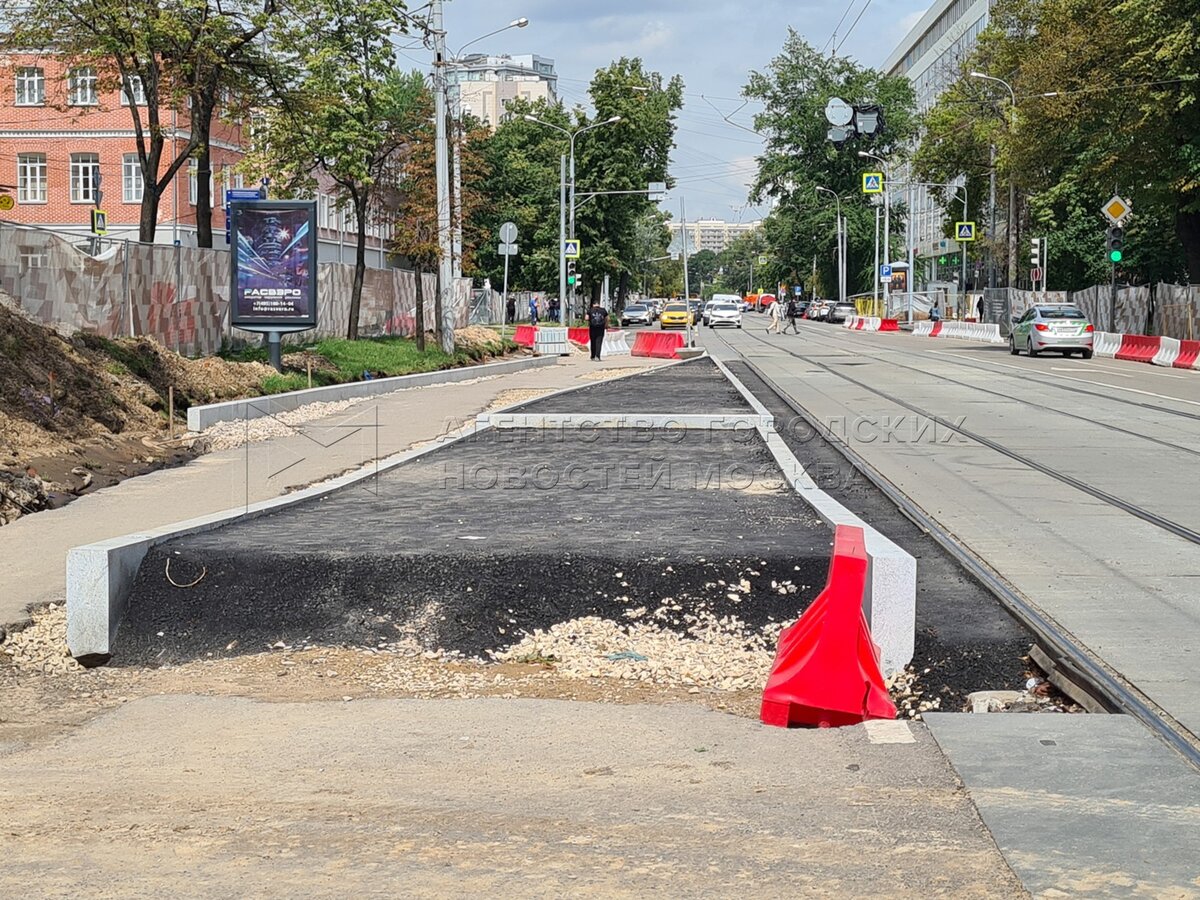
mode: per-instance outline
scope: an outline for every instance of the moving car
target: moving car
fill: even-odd
[[[660,317],[660,330],[675,327],[683,328],[694,323],[694,315],[687,304],[681,301],[669,303],[665,306]]]
[[[830,308],[826,316],[826,320],[830,323],[839,324],[844,323],[846,319],[856,314],[856,308],[854,304],[848,301],[834,303]]]
[[[1015,356],[1024,348],[1032,358],[1044,350],[1058,351],[1067,357],[1078,351],[1085,360],[1093,357],[1094,327],[1079,307],[1069,304],[1043,304],[1032,307],[1019,317],[1015,317],[1010,337],[1010,352]]]
[[[620,322],[621,326],[632,324],[650,325],[654,319],[650,307],[644,304],[638,303],[626,305],[621,315]]]
[[[714,299],[706,302],[702,307],[701,314],[702,323],[706,325],[709,324],[709,317],[710,311],[713,307],[716,301]]]
[[[730,325],[742,329],[742,312],[738,303],[721,301],[710,304],[707,321],[710,328],[714,328],[719,325]]]

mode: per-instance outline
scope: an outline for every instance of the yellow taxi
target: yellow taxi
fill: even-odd
[[[675,327],[683,328],[694,324],[694,314],[687,303],[681,301],[668,303],[663,310],[660,317],[660,329]]]

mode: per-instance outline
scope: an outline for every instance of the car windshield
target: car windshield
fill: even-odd
[[[665,311],[670,312],[687,312],[687,306],[683,304],[677,304],[673,303],[666,306]]]
[[[719,311],[737,311],[737,306],[731,303],[719,303],[714,305],[714,310]]]
[[[1074,307],[1048,307],[1039,309],[1039,314],[1042,319],[1085,319],[1086,317],[1082,311]]]
[[[644,312],[647,308],[643,305],[639,304],[633,304],[625,307],[626,312]]]

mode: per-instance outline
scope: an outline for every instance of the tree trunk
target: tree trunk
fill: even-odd
[[[155,239],[156,227],[161,197],[156,183],[144,179],[144,186],[143,197],[140,209],[139,228],[139,241],[146,243],[153,243]]]
[[[416,271],[416,296],[415,319],[414,324],[416,345],[418,350],[423,353],[426,348],[424,310],[424,294],[423,279],[424,271],[422,266],[418,264]]]
[[[592,283],[590,293],[591,297],[589,306],[594,303],[599,303],[601,300],[602,282],[598,281]]]
[[[209,189],[211,169],[210,139],[212,110],[201,108],[200,103],[194,99],[192,126],[193,132],[200,142],[196,152],[198,181],[196,210],[197,246],[204,248],[213,248],[212,205],[212,197]]]
[[[438,268],[437,287],[435,297],[435,341],[439,347],[444,346],[443,341],[443,287],[441,275],[442,268],[439,263]]]
[[[365,195],[356,192],[353,199],[357,228],[355,266],[347,332],[348,339],[355,341],[358,337],[358,327],[366,265],[366,229],[367,199]]]
[[[618,287],[617,301],[615,305],[615,309],[618,313],[623,310],[625,306],[628,294],[630,277],[628,271],[623,271],[620,276]]]
[[[200,144],[196,151],[197,169],[196,211],[197,237],[198,246],[212,248],[212,196],[211,185],[212,179],[211,158],[207,131],[209,127],[193,121],[193,125],[200,137]]]
[[[1193,285],[1200,284],[1200,211],[1181,212],[1176,213],[1176,231],[1184,252],[1187,270],[1188,282]]]

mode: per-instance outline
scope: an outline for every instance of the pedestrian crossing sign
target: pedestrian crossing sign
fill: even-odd
[[[577,239],[564,240],[564,252],[563,254],[566,259],[580,259],[581,242]]]
[[[956,222],[956,237],[957,241],[962,242],[974,241],[976,239],[975,230],[976,223],[973,221]]]
[[[875,194],[883,192],[884,177],[882,173],[874,172],[871,172],[862,174],[862,192],[865,194]]]

